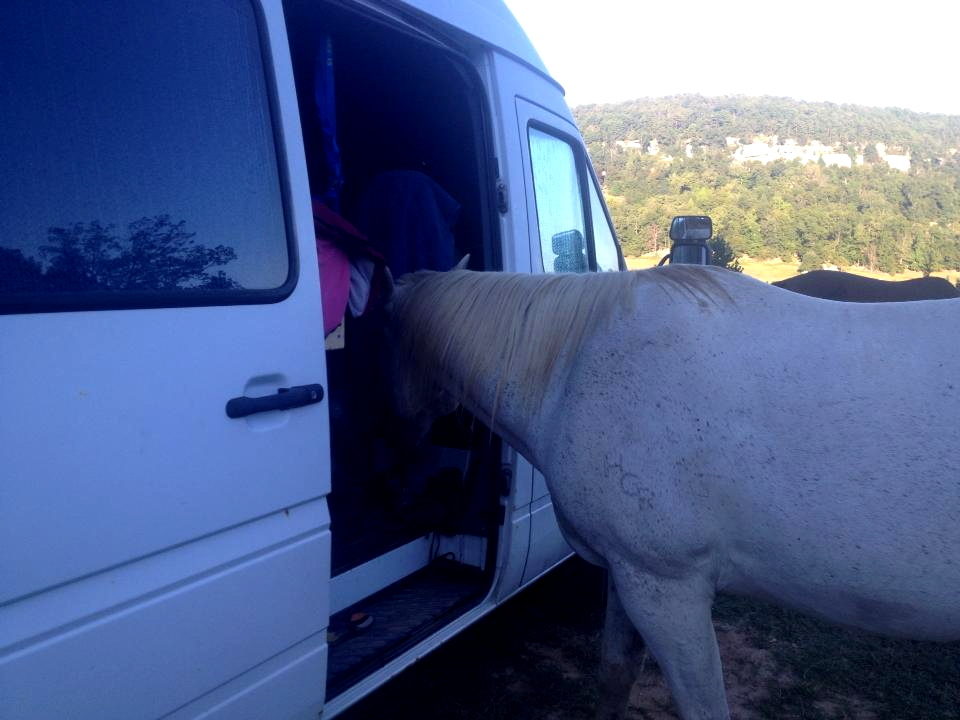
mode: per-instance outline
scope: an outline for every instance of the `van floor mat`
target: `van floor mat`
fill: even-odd
[[[330,617],[329,636],[327,699],[333,698],[437,629],[480,602],[489,587],[489,577],[480,569],[442,559]],[[361,613],[372,620],[366,628],[356,627]]]

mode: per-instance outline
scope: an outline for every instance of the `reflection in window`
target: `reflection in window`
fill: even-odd
[[[171,0],[142,0],[103,4],[77,0],[6,0],[0,7],[0,112],[4,127],[0,145],[0,293],[37,292],[228,290],[278,288],[287,280],[289,262],[280,186],[258,32],[253,10],[248,0],[202,0],[185,5]]]
[[[534,128],[529,128],[529,142],[541,249],[545,271],[570,272],[583,272],[588,270],[586,250],[583,242],[586,235],[584,216],[574,152],[569,143],[557,137]]]
[[[590,182],[591,215],[594,237],[597,271],[619,271],[619,257],[615,238],[609,224],[595,184]]]

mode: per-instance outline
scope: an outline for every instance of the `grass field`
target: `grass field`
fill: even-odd
[[[780,260],[757,260],[744,255],[738,259],[744,269],[744,273],[768,283],[778,281],[799,274],[799,264],[795,262],[784,262]],[[895,274],[884,273],[857,266],[841,268],[848,272],[883,280],[903,280],[922,276],[920,272],[906,272]],[[643,269],[655,266],[660,260],[664,253],[649,253],[639,256],[627,256],[626,261],[629,269]],[[933,275],[946,278],[955,284],[960,278],[960,272],[954,271],[935,272]]]

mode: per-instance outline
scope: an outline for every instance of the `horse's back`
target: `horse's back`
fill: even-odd
[[[828,617],[874,629],[938,638],[936,626],[949,625],[960,634],[960,562],[960,384],[960,356],[954,345],[960,333],[960,301],[873,305],[834,303],[782,292],[752,279],[710,270],[710,275],[676,274],[668,284],[655,279],[638,287],[636,306],[593,335],[558,392],[559,472],[601,477],[597,492],[559,492],[561,505],[587,502],[607,526],[600,532],[631,538],[649,553],[694,558],[706,548],[722,548],[729,588],[772,596],[796,606],[817,582],[829,587],[816,602],[832,604]],[[926,595],[937,607],[932,628],[907,615]],[[869,597],[882,617],[875,627],[866,616]],[[638,525],[637,513],[649,518]]]
[[[908,289],[908,297],[904,298],[908,300],[915,299],[950,299],[960,297],[960,290],[946,279],[937,277],[924,277],[903,281],[904,287]]]
[[[873,304],[835,303],[778,291],[759,281],[726,271],[711,272],[717,288],[702,283],[692,296],[678,290],[668,290],[670,301],[664,302],[664,293],[649,287],[638,304],[643,318],[619,324],[625,342],[639,348],[635,370],[655,385],[666,384],[698,410],[720,414],[749,409],[762,416],[775,412],[785,423],[782,441],[790,445],[798,427],[813,436],[828,436],[837,429],[825,428],[824,421],[842,426],[842,433],[865,444],[880,433],[890,433],[892,442],[906,450],[910,444],[903,438],[916,434],[915,444],[942,447],[960,456],[960,358],[955,343],[960,334],[960,300]]]

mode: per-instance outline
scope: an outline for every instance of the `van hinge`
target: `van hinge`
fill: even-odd
[[[496,189],[497,207],[500,214],[505,215],[508,211],[507,190],[506,186],[502,181],[498,179],[496,185]]]

